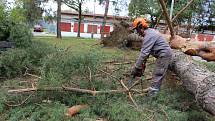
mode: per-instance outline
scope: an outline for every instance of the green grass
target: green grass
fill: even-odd
[[[175,78],[168,79],[164,80],[161,91],[157,97],[151,98],[144,96],[134,96],[134,98],[138,104],[138,109],[134,108],[133,104],[128,98],[126,94],[110,94],[94,96],[83,94],[68,92],[48,91],[50,92],[38,92],[33,94],[23,105],[15,107],[10,107],[5,104],[5,100],[10,101],[16,104],[21,102],[30,96],[30,94],[22,95],[4,95],[5,91],[3,87],[22,88],[29,85],[22,83],[29,80],[29,78],[19,78],[9,79],[1,82],[0,105],[0,120],[3,121],[67,121],[95,121],[95,119],[100,118],[106,119],[110,121],[165,121],[214,121],[213,117],[209,114],[201,109],[196,102],[193,96],[186,91]],[[92,85],[89,84],[89,70],[86,68],[81,66],[76,69],[84,69],[80,71],[77,70],[78,74],[74,74],[70,72],[79,64],[85,65],[90,61],[86,61],[85,57],[90,60],[96,58],[93,56],[100,56],[101,61],[109,61],[114,60],[122,62],[127,61],[134,60],[138,57],[139,51],[125,50],[114,48],[103,48],[96,39],[69,38],[57,39],[54,37],[35,37],[33,41],[39,41],[55,47],[59,52],[48,56],[47,62],[41,69],[46,68],[49,75],[48,79],[55,79],[49,83],[61,84],[62,82],[57,82],[61,79],[65,79],[63,82],[70,83],[66,85],[74,86],[74,82],[81,87],[89,89]],[[92,83],[96,90],[103,90],[116,89],[121,87],[117,81],[109,76],[104,74],[99,77],[92,77]],[[98,61],[97,60],[99,69],[106,70],[114,76],[118,78],[125,78],[123,74],[128,73],[134,63],[126,65],[121,65],[103,64]],[[68,107],[78,104],[88,104],[89,108],[82,110],[79,114],[74,117],[70,118],[64,115]],[[154,59],[150,57],[147,68],[145,73],[147,77],[151,76],[154,65],[153,66]],[[86,53],[92,52],[92,50],[99,54],[91,55],[86,56]],[[145,88],[150,84],[150,81],[146,81],[142,83]],[[92,75],[98,69],[91,67],[92,69]],[[81,54],[73,56],[65,55],[70,54]],[[79,77],[87,77],[87,79],[81,78]],[[111,71],[118,69],[112,73]],[[73,81],[71,82],[67,82],[67,80]],[[68,52],[64,54],[65,51],[69,51]],[[70,65],[74,63],[76,65]],[[140,86],[136,88],[142,88]],[[46,78],[44,81],[46,83]],[[49,84],[54,86],[54,84]],[[46,84],[40,83],[44,85]]]
[[[93,48],[97,49],[98,48],[100,49],[102,47],[99,43],[100,41],[95,39],[91,39],[77,38],[71,38],[67,37],[62,39],[58,39],[54,37],[35,37],[34,40],[39,41],[41,41],[52,45],[56,47],[61,49],[65,49],[67,48],[73,51],[77,51],[80,52],[84,51],[88,51]],[[121,49],[116,48],[112,48],[104,47],[106,48],[102,48],[101,52],[102,51],[108,56],[114,58],[114,57],[117,58],[123,57],[127,59],[133,59],[137,58],[137,57],[139,53],[138,51],[133,51],[129,50],[125,51]]]

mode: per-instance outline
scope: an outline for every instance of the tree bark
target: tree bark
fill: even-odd
[[[61,24],[61,0],[57,0],[58,7],[57,10],[57,38],[62,38],[61,33],[60,22]]]
[[[177,74],[177,75],[183,83],[183,85],[186,89],[188,91],[194,95],[199,105],[203,107],[203,109],[209,112],[213,115],[215,115],[215,73],[208,71],[208,69],[202,67],[197,64],[193,61],[192,61],[191,57],[190,57],[179,51],[174,51],[174,54],[170,69]]]
[[[109,8],[109,0],[105,0],[105,4],[106,2],[105,6],[105,10],[104,17],[102,25],[102,29],[101,38],[104,38],[104,30],[107,18],[107,16]]]
[[[79,12],[78,17],[79,17],[78,24],[78,30],[77,37],[81,37],[80,36],[81,22],[82,18],[81,19],[82,13],[82,7],[81,9],[82,5],[82,2],[80,2],[78,6],[79,7],[79,11],[77,12]]]

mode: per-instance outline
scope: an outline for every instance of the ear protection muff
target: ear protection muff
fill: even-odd
[[[142,29],[143,27],[141,21],[139,21],[137,25],[138,30],[139,29]]]

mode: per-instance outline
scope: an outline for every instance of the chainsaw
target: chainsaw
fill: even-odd
[[[128,81],[128,86],[129,90],[134,84],[134,81],[136,77],[133,75],[131,75]],[[144,75],[142,75],[141,78],[141,86],[143,90],[143,85],[142,81],[144,80]]]

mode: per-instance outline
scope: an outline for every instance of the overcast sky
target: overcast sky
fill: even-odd
[[[95,13],[98,14],[104,14],[104,12],[105,6],[103,5],[99,5],[99,2],[94,3],[94,0],[84,0],[86,1],[85,4],[84,4],[82,9],[87,9],[91,12],[93,13],[94,9],[94,4],[95,6]],[[50,8],[54,11],[58,10],[57,9],[57,5],[55,1],[54,3],[53,0],[50,0],[49,2],[45,4],[45,7],[46,9]],[[122,10],[121,8],[121,12],[118,14],[122,16],[126,16],[128,15],[128,11],[127,7],[124,6]],[[108,15],[113,15],[115,14],[114,9],[114,5],[113,7],[112,2],[110,2],[110,7],[108,13]],[[62,10],[73,10],[65,5],[62,5]],[[14,3],[15,0],[7,0],[8,2],[13,3]],[[125,0],[123,1],[127,1],[128,4],[130,0]],[[12,3],[11,6],[13,6]],[[95,0],[97,1],[99,0]]]

